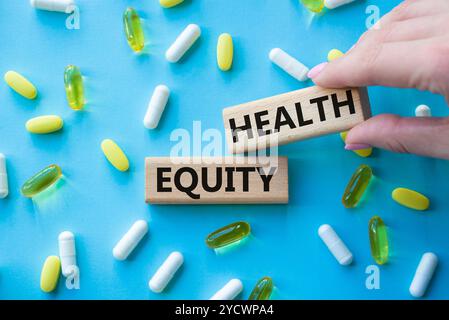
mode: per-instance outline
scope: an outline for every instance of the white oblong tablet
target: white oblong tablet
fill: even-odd
[[[59,253],[61,265],[62,274],[66,277],[72,272],[70,266],[77,266],[76,256],[75,239],[74,234],[69,231],[65,231],[60,233],[58,238],[59,248]]]
[[[415,112],[416,117],[431,117],[431,108],[426,105],[420,105],[416,107]]]
[[[344,243],[331,226],[327,224],[324,224],[319,227],[318,233],[320,237],[326,245],[330,251],[340,264],[345,266],[351,264],[353,260],[353,256],[352,254]]]
[[[113,255],[115,259],[120,260],[125,260],[129,255],[132,252],[148,231],[148,225],[146,221],[142,220],[137,220],[132,226],[119,241],[113,249]]]
[[[180,268],[184,261],[183,255],[179,252],[176,251],[171,253],[149,281],[149,287],[153,292],[158,293],[162,292],[168,284],[175,274],[179,268]]]
[[[333,9],[339,7],[343,5],[348,4],[355,1],[356,0],[325,0],[324,3],[325,7],[329,9]]]
[[[166,52],[165,56],[168,61],[172,63],[178,62],[181,58],[201,35],[201,30],[199,26],[195,24],[189,24],[181,33],[174,42],[169,48]]]
[[[0,199],[6,198],[8,196],[9,192],[8,180],[7,176],[6,163],[6,159],[4,154],[0,153]]]
[[[232,279],[221,289],[213,295],[210,299],[211,300],[233,300],[243,289],[243,285],[240,279]]]
[[[169,99],[170,91],[168,87],[164,85],[158,85],[154,90],[145,115],[143,123],[146,128],[150,129],[154,129],[157,127],[160,120],[163,112]]]
[[[305,81],[308,79],[307,75],[309,70],[306,66],[291,56],[280,48],[275,48],[270,51],[269,55],[269,59],[275,64],[282,69],[287,73],[296,79],[300,81]]]
[[[75,1],[73,0],[30,0],[30,2],[31,6],[35,7],[35,8],[43,10],[60,12],[69,13],[73,11],[73,6],[75,5]]]
[[[409,291],[412,296],[417,298],[422,297],[425,293],[430,282],[432,278],[438,263],[438,259],[436,255],[431,252],[426,252],[422,257],[415,273],[414,277],[410,286]]]

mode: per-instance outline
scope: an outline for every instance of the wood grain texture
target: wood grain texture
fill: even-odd
[[[348,130],[358,124],[371,117],[370,105],[366,88],[327,89],[315,86],[283,94],[230,107],[223,110],[223,117],[227,143],[229,152],[233,154],[253,151],[314,137]]]
[[[202,204],[209,203],[220,204],[269,203],[288,203],[288,162],[286,157],[233,157],[193,158],[147,157],[145,161],[145,198],[147,203],[156,204]]]

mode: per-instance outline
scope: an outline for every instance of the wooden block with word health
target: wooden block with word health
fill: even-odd
[[[315,86],[227,108],[223,109],[223,116],[227,142],[230,154],[239,153],[258,150],[309,138],[347,130],[362,122],[371,116],[370,105],[366,88],[328,89]]]
[[[179,157],[149,157],[145,159],[145,198],[147,203],[156,204],[213,204],[276,203],[288,203],[288,162],[286,157],[234,157],[195,157],[191,158]]]

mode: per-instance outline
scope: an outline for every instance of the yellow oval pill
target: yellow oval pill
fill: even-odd
[[[412,209],[419,210],[427,210],[430,204],[429,199],[425,196],[415,191],[409,189],[403,188],[396,188],[392,193],[392,197],[395,201],[404,206]]]
[[[231,68],[233,61],[233,41],[231,35],[227,33],[224,33],[219,36],[217,44],[217,61],[219,68],[223,71],[227,71]]]
[[[106,139],[102,141],[101,146],[103,152],[106,157],[111,164],[118,170],[123,171],[127,171],[129,167],[129,163],[128,159],[125,154],[122,150],[113,140],[109,139]]]
[[[175,6],[183,2],[185,0],[159,0],[161,6],[165,8],[170,8]]]
[[[31,99],[35,99],[37,95],[37,90],[36,88],[30,81],[20,74],[14,71],[9,71],[4,74],[4,79],[9,86],[15,91],[26,98]]]
[[[59,257],[55,256],[49,256],[45,261],[41,273],[40,284],[41,290],[48,293],[54,291],[58,283],[61,268],[60,261]]]
[[[333,49],[331,50],[330,50],[327,57],[329,62],[333,61],[343,56],[344,54],[343,52],[337,49]]]
[[[46,134],[58,131],[63,127],[63,121],[61,117],[54,115],[47,115],[45,116],[41,116],[28,120],[26,124],[26,128],[29,132],[37,134]]]
[[[353,150],[353,152],[362,157],[369,157],[372,153],[372,148],[366,148],[368,149]],[[340,136],[344,143],[346,141],[346,137],[348,132],[346,131],[340,133]]]

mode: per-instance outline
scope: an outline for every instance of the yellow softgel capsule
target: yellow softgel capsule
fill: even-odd
[[[372,153],[372,148],[366,148],[368,149],[353,150],[353,152],[362,157],[369,157]],[[342,132],[341,131],[340,136],[344,143],[346,141],[347,133],[349,132],[345,131],[347,132]]]
[[[46,134],[55,132],[59,130],[63,127],[63,121],[61,117],[54,115],[48,115],[36,117],[31,119],[26,122],[26,128],[29,132],[37,134]]]
[[[343,52],[337,49],[333,49],[329,51],[327,58],[329,62],[333,61],[343,56],[344,54]]]
[[[14,71],[9,71],[5,73],[4,78],[5,82],[15,91],[19,94],[26,98],[31,99],[35,99],[37,95],[37,90],[36,88],[30,81],[20,74]]]
[[[405,188],[396,188],[392,193],[392,198],[398,203],[404,206],[412,209],[421,211],[426,210],[429,208],[430,203],[429,199],[425,196],[413,190]]]
[[[159,0],[160,5],[165,8],[170,8],[175,6],[183,2],[185,0]]]
[[[122,150],[113,140],[109,139],[106,139],[102,141],[101,146],[103,152],[107,159],[117,170],[122,171],[127,171],[129,167],[129,163],[128,159],[125,154]]]
[[[219,67],[222,71],[227,71],[232,67],[233,59],[233,41],[231,35],[227,33],[224,33],[219,36],[217,44],[217,63]]]
[[[40,284],[41,290],[47,293],[54,291],[58,283],[60,272],[61,266],[59,257],[55,256],[49,256],[45,261],[41,273]]]

